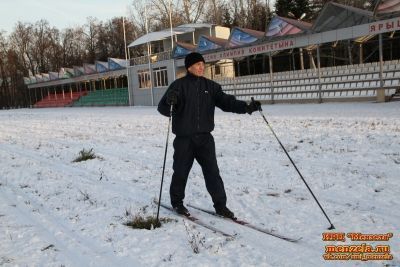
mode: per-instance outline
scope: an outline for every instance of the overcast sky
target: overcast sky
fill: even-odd
[[[133,0],[0,0],[0,31],[12,32],[17,21],[28,22],[33,23],[42,19],[46,19],[51,25],[61,30],[68,27],[80,26],[86,23],[86,18],[90,16],[95,17],[103,21],[110,19],[117,16],[127,16],[128,12],[128,6]]]

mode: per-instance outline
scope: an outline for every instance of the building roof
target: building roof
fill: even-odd
[[[204,23],[199,23],[195,24],[194,23],[190,24],[184,24],[176,27],[178,28],[182,27],[197,28],[213,28],[211,27],[216,26],[216,24]]]
[[[327,2],[329,3],[325,4],[319,15],[313,25],[312,30],[314,32],[320,32],[327,31],[354,26],[371,22],[373,21],[373,12],[361,9],[332,2]]]
[[[171,38],[171,29],[169,28],[170,29],[165,29],[161,31],[153,32],[144,35],[140,37],[128,45],[128,47],[133,47],[151,42],[157,41],[169,38]],[[201,24],[186,24],[178,26],[174,28],[172,28],[172,35],[178,35],[186,33],[194,32],[196,29],[201,28],[210,28],[214,26],[214,24],[209,24],[203,23]]]

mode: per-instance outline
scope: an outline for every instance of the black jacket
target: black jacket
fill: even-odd
[[[178,94],[178,102],[173,111],[172,132],[178,136],[187,136],[199,133],[210,133],[214,128],[214,114],[216,106],[224,111],[242,114],[246,113],[246,102],[238,100],[232,95],[225,94],[218,83],[203,77],[198,77],[188,73],[187,75],[174,81],[170,86],[158,104],[158,111],[163,115],[170,117],[170,106],[167,102],[167,95],[170,90],[175,90]]]

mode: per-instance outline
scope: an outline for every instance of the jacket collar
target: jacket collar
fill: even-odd
[[[188,71],[186,75],[186,77],[192,80],[200,80],[198,79],[203,78],[195,75],[194,75]]]

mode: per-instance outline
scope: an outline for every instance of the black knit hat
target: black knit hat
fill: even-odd
[[[185,68],[187,69],[191,66],[201,61],[205,63],[205,61],[203,57],[200,53],[194,52],[192,52],[187,55],[186,54],[185,61]]]

